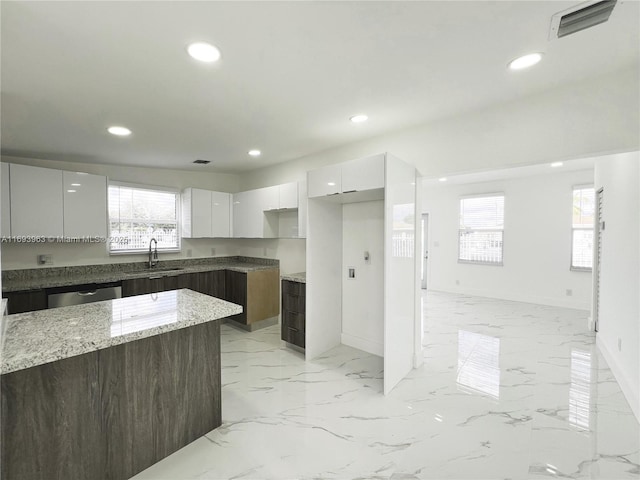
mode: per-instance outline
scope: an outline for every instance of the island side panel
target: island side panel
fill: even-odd
[[[107,463],[120,471],[111,478],[128,478],[141,471],[219,426],[221,422],[220,344],[220,323],[216,321],[121,345],[100,352],[101,384],[103,408],[106,413],[104,429],[110,441],[107,447]]]
[[[99,478],[95,475],[104,472],[103,440],[101,425],[97,354],[95,352],[3,375],[0,380],[2,392],[2,446],[1,479],[46,479]]]

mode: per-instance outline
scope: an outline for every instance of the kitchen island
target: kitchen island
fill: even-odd
[[[220,319],[242,312],[242,307],[210,296],[183,289],[89,304],[5,316],[1,369],[1,479],[69,479],[82,478],[127,479],[213,429],[221,424],[220,341]]]

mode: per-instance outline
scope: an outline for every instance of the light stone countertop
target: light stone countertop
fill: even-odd
[[[86,304],[4,316],[4,345],[1,352],[0,375],[95,351],[136,340],[227,317],[243,312],[241,306],[213,297],[186,289],[182,289]]]
[[[282,280],[286,280],[296,282],[302,283],[306,283],[306,272],[298,272],[296,273],[282,274],[281,277]]]
[[[184,274],[222,270],[228,270],[246,273],[259,270],[279,268],[279,262],[266,259],[254,259],[250,257],[229,257],[225,258],[216,258],[214,262],[207,262],[205,258],[200,264],[196,261],[182,260],[161,261],[157,268],[144,268],[144,262],[70,267],[47,268],[5,272],[10,278],[3,277],[2,289],[4,293],[77,285],[106,283],[139,278],[147,278],[151,276],[175,276]],[[161,271],[165,268],[176,268],[170,271]],[[242,262],[236,259],[243,258]]]

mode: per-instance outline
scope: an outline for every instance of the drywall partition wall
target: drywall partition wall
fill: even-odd
[[[591,272],[570,270],[572,223],[572,189],[574,185],[593,184],[593,170],[564,172],[549,167],[549,174],[489,182],[455,185],[453,176],[445,183],[436,182],[423,188],[422,212],[429,214],[427,284],[429,289],[589,310],[591,303]],[[459,200],[461,196],[501,192],[505,194],[504,265],[498,266],[458,263]]]
[[[622,389],[636,417],[640,422],[640,310],[638,300],[640,293],[640,185],[639,177],[640,162],[640,153],[634,153],[608,156],[597,160],[595,167],[595,189],[603,188],[603,214],[601,220],[605,222],[605,227],[602,233],[599,305],[597,343]]]
[[[435,119],[429,123],[380,136],[354,141],[336,148],[300,157],[292,156],[287,162],[242,174],[240,189],[244,190],[302,179],[307,170],[387,151],[392,151],[406,162],[414,165],[423,176],[438,176],[571,159],[589,157],[599,154],[639,150],[640,146],[640,93],[638,89],[640,71],[636,66],[628,69],[542,92],[538,94],[478,110],[463,112],[445,119]]]
[[[342,326],[341,343],[383,357],[384,326],[384,201],[379,201],[343,204],[342,217]],[[353,278],[348,274],[353,269]]]
[[[385,257],[384,274],[384,394],[388,394],[411,370],[414,362],[415,328],[415,298],[418,287],[415,275],[415,229],[417,224],[416,193],[416,169],[387,153],[385,165],[384,234],[384,253]]]
[[[340,337],[342,318],[342,284],[341,280],[342,266],[342,204],[325,202],[321,199],[308,199],[308,209],[306,261],[307,265],[306,290],[306,318],[305,349],[306,359],[312,359],[341,343]]]

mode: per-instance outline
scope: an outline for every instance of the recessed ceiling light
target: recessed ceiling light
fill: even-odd
[[[211,163],[211,161],[202,159],[197,159],[192,162],[192,163],[197,164],[206,165],[210,163]]]
[[[81,186],[81,184],[77,183],[72,183],[71,186],[76,187]]]
[[[215,62],[219,60],[221,56],[220,50],[216,47],[210,44],[202,42],[191,43],[187,48],[187,50],[190,56],[197,60],[204,62],[210,63]]]
[[[350,120],[353,123],[362,123],[368,120],[368,116],[363,114],[359,114],[351,117]]]
[[[127,136],[131,134],[132,132],[131,130],[125,127],[121,126],[112,126],[108,128],[108,132],[114,135],[119,136]]]
[[[563,166],[563,162],[552,162],[550,166],[554,168],[560,167]]]
[[[442,177],[438,179],[440,182],[446,182],[447,180],[447,178],[446,177]]]
[[[330,186],[334,186],[337,184],[334,182],[328,182],[327,185]]]
[[[69,193],[76,193],[76,190],[70,189],[66,191]]]
[[[512,70],[519,70],[527,68],[532,66],[538,63],[542,58],[542,53],[533,53],[522,56],[511,61],[507,66]]]
[[[248,151],[248,153],[251,156],[256,157],[261,155],[261,151],[256,149],[255,149]]]

